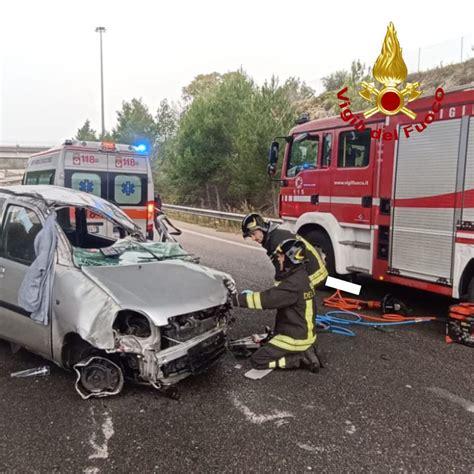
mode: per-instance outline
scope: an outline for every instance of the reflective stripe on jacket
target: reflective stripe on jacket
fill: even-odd
[[[239,306],[254,309],[277,309],[275,325],[274,330],[276,334],[268,343],[287,351],[304,351],[314,344],[316,337],[314,322],[316,311],[316,302],[314,289],[310,285],[309,279],[304,266],[299,265],[281,281],[279,285],[262,292],[256,292],[238,295],[236,299]]]

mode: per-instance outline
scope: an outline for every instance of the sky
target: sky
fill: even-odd
[[[179,101],[182,89],[197,75],[215,71],[223,73],[242,67],[259,85],[275,74],[283,81],[289,77],[298,77],[321,93],[321,78],[339,69],[349,69],[352,60],[358,58],[372,66],[380,51],[388,23],[394,22],[409,72],[417,68],[419,47],[421,67],[458,62],[461,56],[461,37],[463,37],[463,59],[474,57],[474,2],[452,0],[441,7],[434,2],[400,0],[396,2],[317,1],[249,0],[232,1],[202,0],[197,1],[121,0],[3,0],[0,24],[0,144],[55,145],[75,135],[86,119],[90,119],[93,129],[101,129],[99,34],[94,31],[97,26],[104,26],[107,30],[103,37],[105,121],[106,130],[111,130],[122,101],[141,97],[154,115],[161,100]]]

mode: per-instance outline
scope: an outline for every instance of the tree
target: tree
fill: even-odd
[[[368,73],[365,63],[361,63],[359,59],[353,60],[351,64],[350,83],[353,87],[362,81],[366,81],[370,79]]]
[[[175,136],[178,128],[179,120],[179,112],[177,108],[174,104],[169,104],[166,98],[161,101],[157,110],[155,121],[156,126],[157,140],[161,143],[163,143]]]
[[[322,81],[326,91],[336,91],[346,86],[354,88],[362,81],[370,80],[369,71],[364,63],[363,63],[359,59],[351,61],[351,65],[350,72],[344,70],[340,70],[327,76],[322,78]]]
[[[78,140],[85,141],[96,141],[98,140],[97,136],[97,132],[91,128],[89,119],[87,119],[82,127],[77,130],[76,137],[74,137]]]
[[[332,114],[336,115],[340,113],[339,102],[336,96],[336,92],[345,87],[349,88],[345,94],[351,100],[351,110],[355,112],[367,108],[367,102],[358,95],[361,81],[371,81],[368,68],[358,59],[352,61],[350,71],[340,70],[322,79],[326,92],[320,96],[320,102],[325,109]]]
[[[322,82],[324,87],[326,91],[333,91],[338,90],[347,85],[350,79],[349,73],[345,70],[339,70],[331,74],[322,78]]]
[[[118,143],[131,144],[135,144],[138,142],[146,142],[150,148],[153,146],[156,136],[156,125],[152,115],[150,113],[147,106],[143,103],[141,98],[139,99],[134,98],[129,102],[123,101],[121,110],[117,111],[117,124],[112,133],[113,137]]]
[[[155,189],[161,194],[165,196],[169,203],[174,199],[176,192],[170,178],[174,164],[176,145],[176,136],[179,125],[180,112],[174,104],[169,104],[166,98],[160,102],[155,118],[156,130],[156,136],[152,167],[155,185]]]
[[[313,95],[313,90],[297,79],[291,77],[282,87],[278,83],[278,79],[274,77],[259,88],[244,71],[239,70],[222,75],[218,84],[192,100],[181,119],[173,150],[163,168],[168,175],[168,189],[172,190],[174,198],[179,202],[214,208],[256,208],[273,212],[273,189],[266,173],[268,147],[274,135],[285,135],[294,123],[296,116],[296,103]]]
[[[180,197],[184,202],[205,203],[211,207],[219,207],[228,202],[229,176],[229,170],[238,153],[241,124],[247,112],[251,107],[251,99],[253,83],[241,70],[223,75],[219,84],[202,94],[195,97],[182,118],[176,144],[176,157],[171,178]]]
[[[222,75],[216,72],[214,72],[207,74],[201,74],[195,77],[191,83],[182,89],[182,95],[183,99],[186,103],[190,103],[194,99],[211,92],[222,82]]]

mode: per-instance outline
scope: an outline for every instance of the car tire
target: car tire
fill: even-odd
[[[325,264],[327,269],[330,276],[335,276],[337,275],[335,267],[335,259],[332,244],[328,235],[324,231],[318,230],[310,231],[310,232],[304,236],[316,249],[319,253]]]

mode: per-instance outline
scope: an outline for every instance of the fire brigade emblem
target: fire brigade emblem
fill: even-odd
[[[414,100],[422,94],[419,82],[407,83],[404,88],[400,89],[397,87],[407,79],[407,68],[402,56],[402,50],[399,43],[394,25],[390,21],[383,44],[381,52],[376,61],[373,70],[373,75],[376,80],[384,86],[379,90],[374,83],[362,82],[359,94],[362,98],[373,104],[372,108],[366,110],[363,114],[366,119],[378,112],[391,116],[400,112],[405,114],[413,120],[416,118],[416,113],[406,107],[406,104]]]
[[[303,187],[303,178],[300,176],[298,176],[295,180],[295,187],[298,189],[302,189]]]

